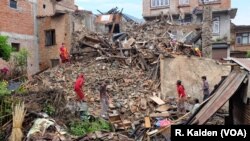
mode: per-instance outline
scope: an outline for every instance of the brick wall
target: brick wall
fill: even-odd
[[[143,0],[143,16],[145,17],[158,16],[161,12],[166,13],[168,9],[172,14],[178,14],[178,9],[177,7],[182,5],[179,5],[179,0],[168,0],[170,1],[170,5],[169,7],[157,8],[151,8],[151,0]],[[222,10],[220,9],[226,10],[230,8],[231,8],[231,0],[219,0],[219,2],[217,3],[211,3],[210,5],[212,6],[213,10]],[[191,13],[191,12],[196,6],[200,6],[199,1],[200,0],[189,0],[189,5],[186,5],[182,6],[182,8],[185,13]]]
[[[56,10],[60,10],[65,11],[63,10],[72,11],[76,10],[76,7],[74,3],[74,0],[62,0],[59,2],[55,2],[57,1],[52,2],[51,0],[38,0],[38,16],[51,16],[55,14]]]
[[[73,10],[73,11],[77,9],[76,8],[74,1],[76,0],[62,0],[56,4],[64,7],[65,7],[65,8]]]
[[[38,7],[37,5],[38,12],[38,16],[50,16],[54,14],[54,7],[51,1],[52,0],[38,0]]]
[[[0,31],[8,32],[12,32],[20,34],[33,35],[34,33],[34,24],[33,17],[34,19],[32,5],[28,0],[18,0],[17,5],[17,9],[11,8],[9,5],[9,0],[1,0],[0,3],[0,18],[1,16],[0,25]]]
[[[70,18],[69,14],[63,14],[65,15],[56,16],[41,18],[38,19],[39,29],[39,50],[40,60],[39,65],[41,70],[47,67],[51,67],[51,59],[60,59],[59,54],[59,49],[62,43],[63,42],[64,42],[66,47],[70,50],[71,44],[71,33]],[[56,45],[50,46],[45,46],[45,30],[49,30],[50,29],[55,29]]]
[[[0,35],[8,36],[9,37],[8,42],[9,44],[14,43],[18,43],[20,44],[20,48],[25,48],[29,51],[30,55],[28,59],[28,75],[34,74],[35,73],[39,71],[38,64],[38,56],[37,39],[35,35],[35,24],[34,22],[35,14],[34,10],[36,10],[35,4],[37,4],[35,2],[31,3],[30,1],[26,0],[18,0],[17,3],[17,8],[11,8],[9,5],[9,0],[1,0],[0,3],[0,31]]]

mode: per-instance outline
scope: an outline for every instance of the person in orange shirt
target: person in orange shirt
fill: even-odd
[[[60,56],[62,63],[70,62],[69,61],[69,54],[67,49],[64,44],[63,42],[60,48]]]

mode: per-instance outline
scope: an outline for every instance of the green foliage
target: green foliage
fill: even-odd
[[[56,112],[55,108],[51,105],[50,104],[46,104],[46,105],[43,110],[49,115],[51,116]]]
[[[8,83],[9,82],[4,81],[0,81],[0,96],[10,95],[11,93],[12,92],[7,89]]]
[[[248,51],[247,54],[247,58],[250,58],[250,51]]]
[[[70,127],[69,131],[72,135],[79,136],[83,136],[83,135],[97,131],[103,131],[103,130],[107,131],[111,131],[111,127],[109,123],[102,119],[95,119],[97,120],[90,122],[92,121],[87,120],[83,121],[78,121],[72,122],[70,123]]]
[[[21,85],[15,92],[19,94],[27,94],[27,89],[23,86],[25,85]]]
[[[19,52],[13,54],[13,60],[15,64],[15,66],[17,66],[26,67],[27,65],[27,61],[29,54],[29,53],[25,48],[21,48]]]
[[[12,58],[12,63],[14,67],[14,70],[13,70],[15,74],[20,74],[18,75],[24,74],[27,68],[27,60],[29,56],[29,53],[25,48],[21,48],[19,52],[13,53]]]
[[[10,45],[9,45],[7,41],[8,39],[8,37],[6,36],[1,36],[0,34],[0,58],[1,58],[7,61],[9,60],[11,55],[12,49]]]

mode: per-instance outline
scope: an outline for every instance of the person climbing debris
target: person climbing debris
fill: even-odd
[[[100,96],[101,112],[101,116],[104,118],[108,118],[108,114],[109,102],[110,97],[108,93],[107,94],[107,89],[108,81],[104,81],[104,83],[103,81],[100,87]]]
[[[60,54],[61,62],[64,63],[71,61],[69,59],[69,54],[67,49],[64,44],[63,42],[60,48]]]

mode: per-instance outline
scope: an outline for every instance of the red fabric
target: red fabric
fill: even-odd
[[[75,91],[78,97],[78,100],[81,100],[79,101],[84,100],[84,94],[82,90],[83,89],[75,89]]]
[[[182,98],[186,96],[185,90],[183,85],[177,85],[177,91],[180,98]]]
[[[9,70],[9,69],[5,67],[1,69],[1,71],[3,74],[7,74]]]
[[[82,90],[82,88],[85,82],[84,76],[82,75],[80,75],[77,79],[75,83],[74,88],[75,91],[78,96],[79,100],[84,100],[84,94]]]

